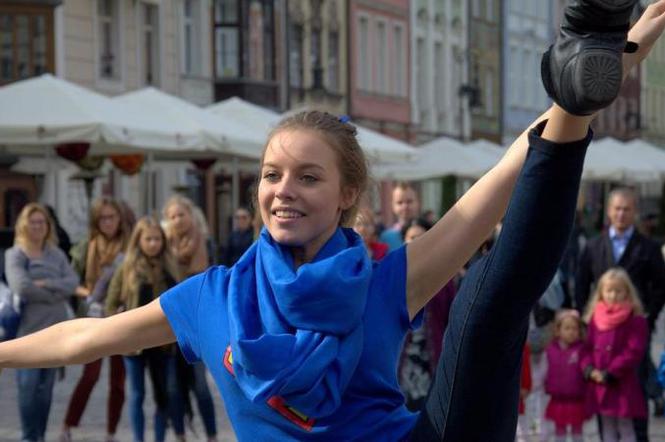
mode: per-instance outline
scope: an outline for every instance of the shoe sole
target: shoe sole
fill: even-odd
[[[599,107],[604,107],[608,105],[618,96],[622,82],[622,63],[621,58],[614,52],[603,49],[587,49],[574,60],[575,64],[573,76],[573,85],[578,103],[592,103]]]

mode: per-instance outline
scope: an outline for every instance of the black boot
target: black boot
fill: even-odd
[[[627,33],[629,28],[631,15],[637,0],[570,0],[564,11],[560,32],[556,41],[543,56],[541,66],[542,79],[547,92],[554,102],[570,113],[576,115],[589,115],[609,105],[618,96],[622,82],[622,53],[626,50],[636,51],[636,45],[627,45]]]

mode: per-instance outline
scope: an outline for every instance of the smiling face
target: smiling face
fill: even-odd
[[[296,261],[306,262],[311,260],[339,226],[341,212],[353,204],[357,192],[349,189],[343,190],[337,157],[334,151],[319,134],[310,130],[282,130],[273,136],[266,147],[258,190],[258,201],[263,222],[273,238],[281,244],[293,247]]]

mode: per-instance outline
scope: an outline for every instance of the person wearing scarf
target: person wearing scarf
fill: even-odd
[[[123,207],[115,200],[104,197],[95,201],[91,209],[89,237],[72,248],[72,265],[80,275],[83,285],[77,288],[77,294],[85,297],[85,302],[79,303],[79,314],[91,317],[102,317],[104,303],[109,283],[116,269],[120,265],[129,234],[129,227],[123,218]],[[71,438],[70,428],[78,426],[93,389],[99,379],[102,363],[102,359],[85,364],[82,375],[73,392],[66,413],[60,438],[61,442],[68,442]],[[119,422],[124,401],[124,390],[125,374],[122,356],[114,355],[109,358],[110,366],[110,387],[107,408],[107,442],[115,441],[114,436]]]
[[[382,261],[372,264],[360,237],[348,228],[368,187],[368,165],[352,123],[322,111],[306,111],[287,117],[271,133],[262,157],[256,200],[265,228],[256,242],[232,268],[217,265],[180,283],[148,305],[101,320],[76,320],[0,346],[0,367],[60,363],[113,352],[129,352],[176,341],[190,362],[204,361],[218,385],[237,438],[242,441],[512,441],[515,436],[519,390],[520,363],[530,311],[554,276],[572,229],[586,149],[591,140],[591,115],[575,115],[554,104],[506,153],[502,160],[470,189],[433,228],[414,241],[388,254]],[[397,360],[406,331],[421,323],[421,310],[436,292],[459,270],[503,216],[503,228],[492,250],[469,269],[452,306],[441,357],[430,393],[419,413],[408,412],[397,382]],[[665,0],[650,5],[629,33],[643,50],[625,58],[627,68],[641,60],[665,28]],[[620,15],[612,2],[598,1],[592,7],[585,2],[570,3],[592,17]],[[35,350],[60,335],[60,343],[35,356]],[[581,91],[562,83],[568,99]],[[580,58],[597,54],[583,46]],[[612,47],[599,48],[613,56]],[[616,30],[619,42],[627,36]],[[72,348],[62,356],[62,347]]]
[[[177,274],[176,269],[166,246],[166,237],[158,221],[151,217],[143,217],[138,221],[130,238],[124,263],[116,270],[109,287],[105,307],[108,315],[139,308],[150,303],[175,284],[175,279],[172,275]],[[156,442],[164,442],[167,422],[169,419],[178,441],[184,441],[184,425],[176,376],[176,349],[173,344],[149,349],[123,356],[130,386],[130,419],[134,441],[144,441],[145,421],[143,410],[143,402],[145,394],[144,371],[148,369],[155,401],[154,436]]]
[[[167,241],[170,252],[176,261],[179,281],[190,277],[206,270],[211,263],[208,251],[208,229],[202,213],[189,198],[179,195],[174,195],[165,203],[163,211]],[[180,397],[184,404],[184,409],[191,423],[193,416],[193,408],[189,399],[190,389],[194,393],[209,442],[216,441],[217,429],[213,399],[207,383],[205,366],[201,363],[191,365],[186,362],[182,354],[178,351],[177,362],[177,376],[180,388]]]
[[[638,376],[638,367],[646,351],[648,327],[637,292],[625,270],[618,268],[611,268],[600,278],[584,319],[589,323],[586,355],[582,361],[585,378],[589,381],[588,398],[589,411],[600,416],[601,428],[603,440],[614,441],[617,433],[621,435],[621,440],[635,440],[632,418],[646,418],[647,414],[646,404]]]

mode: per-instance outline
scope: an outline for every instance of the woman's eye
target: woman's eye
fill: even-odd
[[[274,181],[277,179],[278,175],[274,172],[265,172],[263,176],[264,179],[270,181]]]
[[[318,181],[318,180],[315,176],[309,175],[304,175],[302,178],[302,180],[308,183],[312,183]]]

